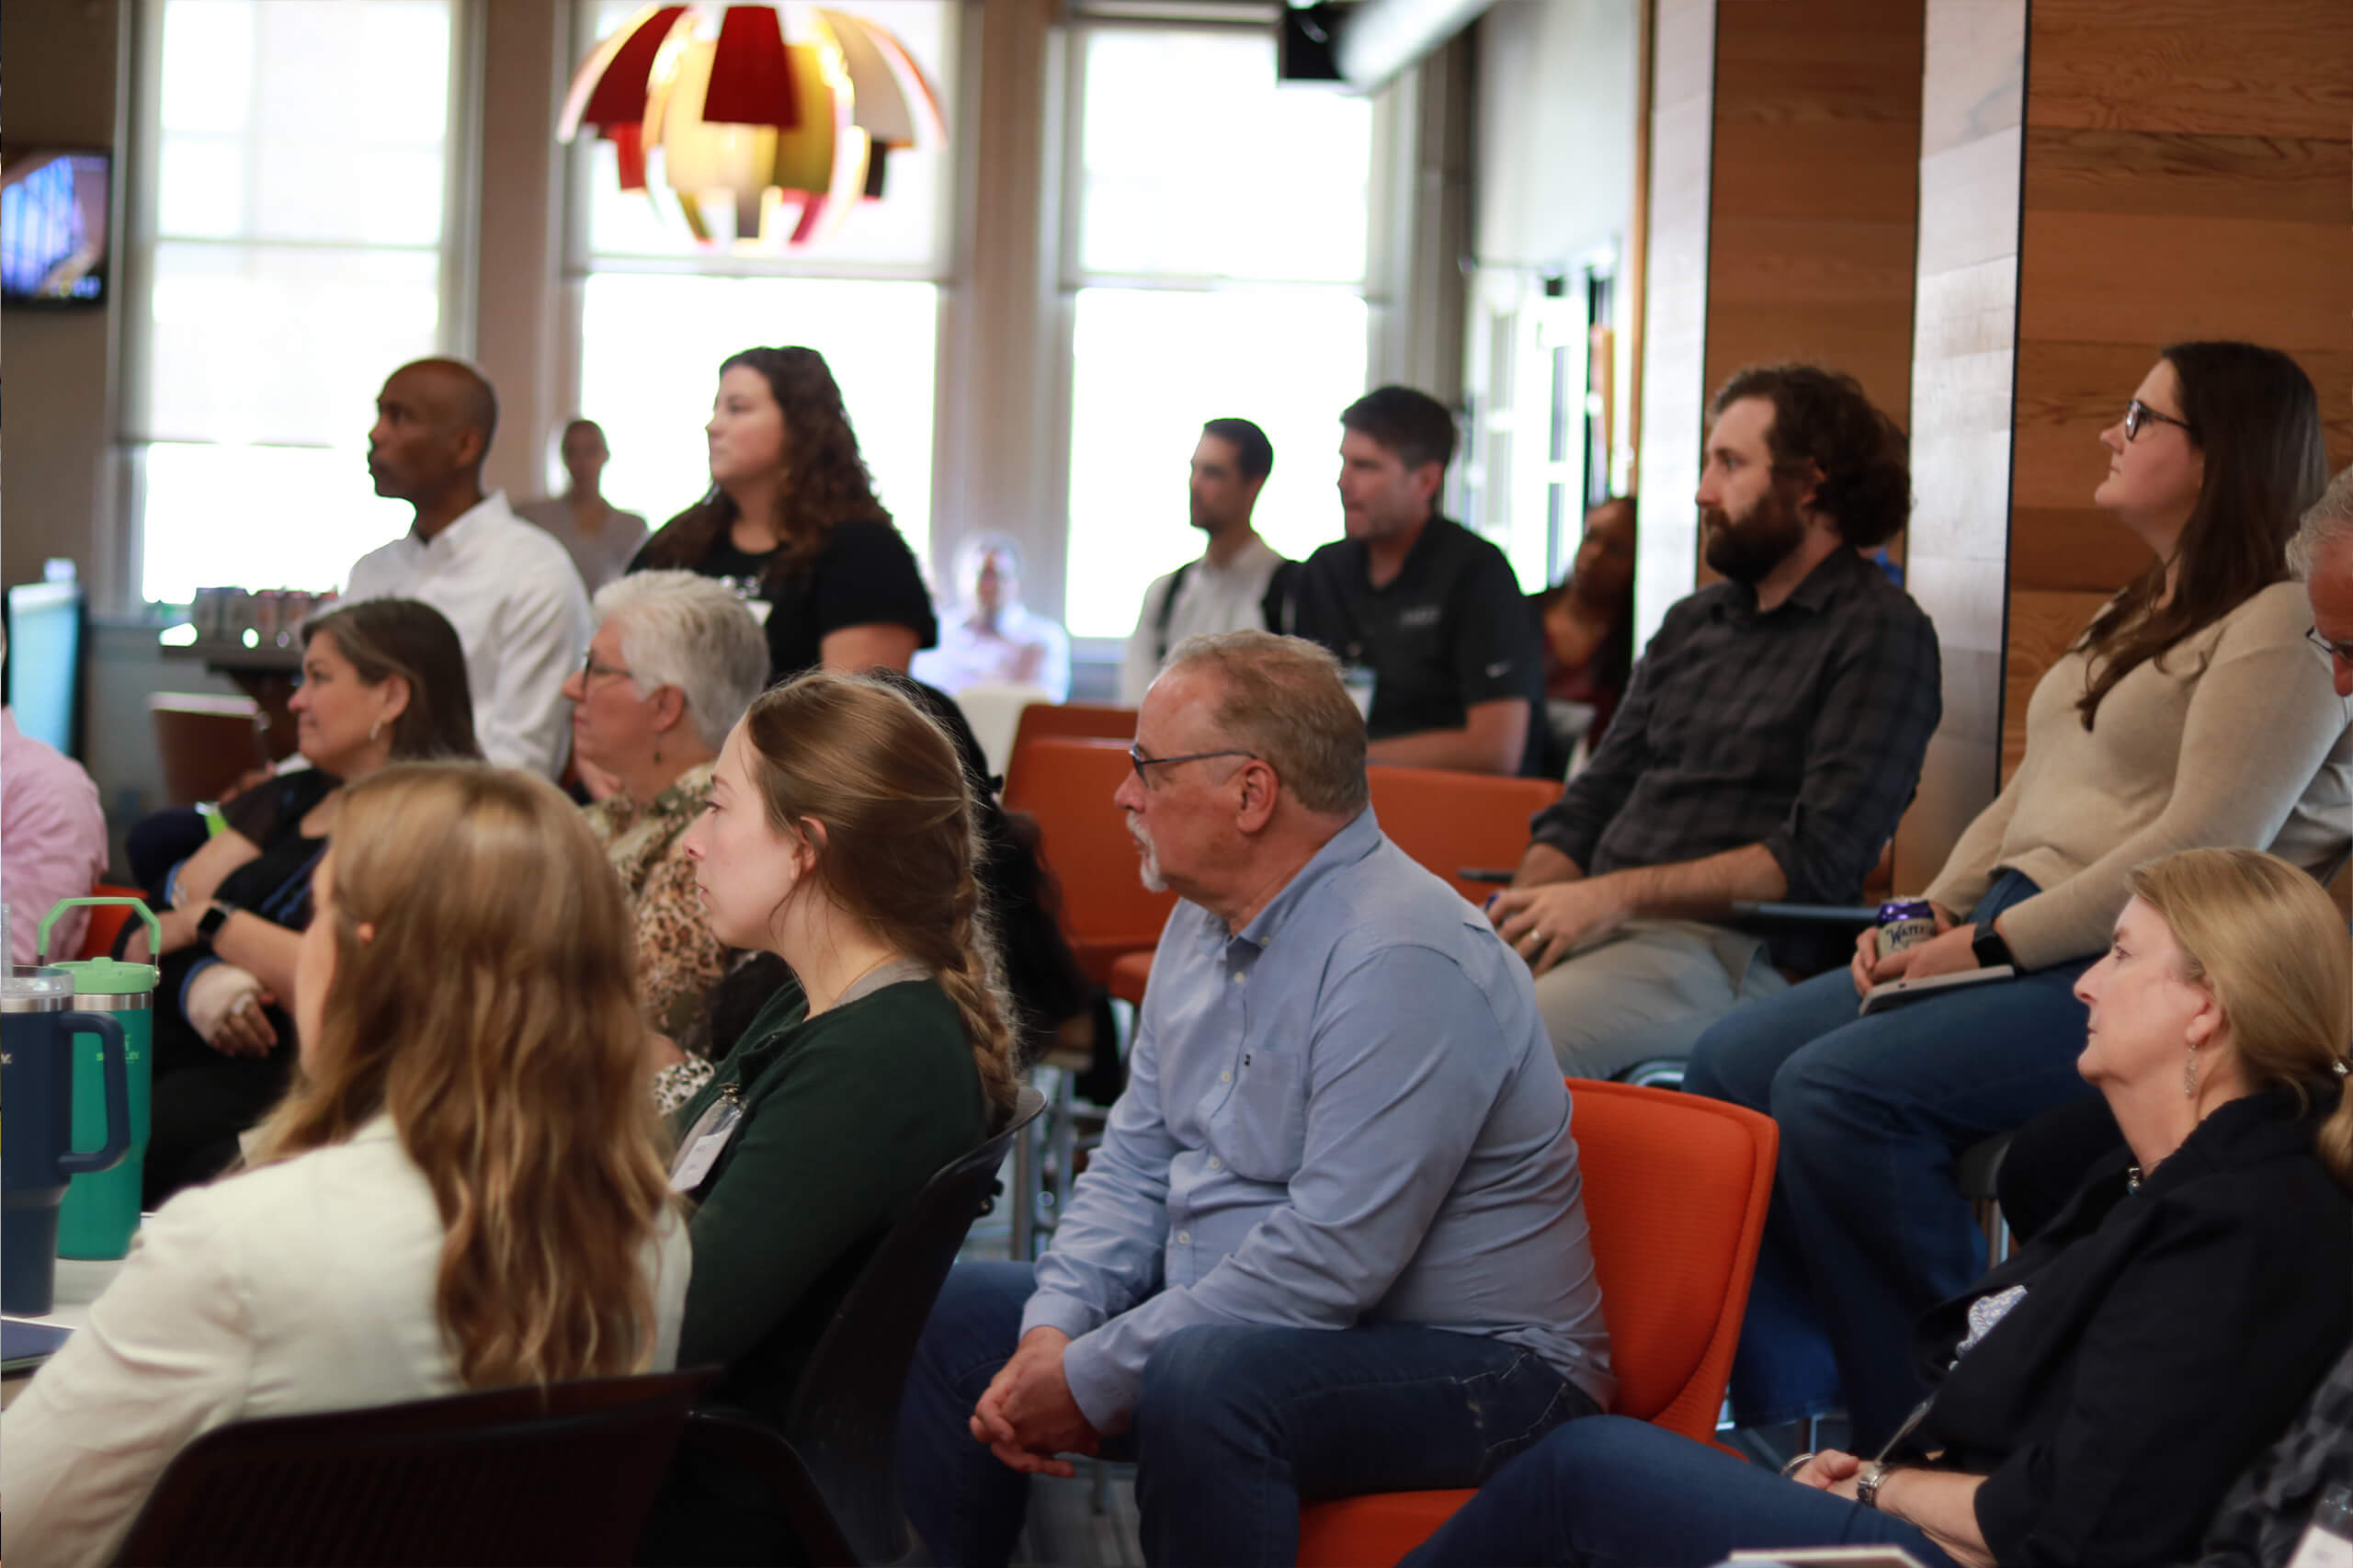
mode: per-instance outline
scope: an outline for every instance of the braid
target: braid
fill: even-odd
[[[1001,1120],[1017,1099],[1020,1086],[1013,1063],[1012,1010],[1002,979],[994,924],[968,860],[947,903],[949,918],[945,927],[926,934],[926,948],[937,944],[937,950],[924,955],[962,1017],[983,1093]]]

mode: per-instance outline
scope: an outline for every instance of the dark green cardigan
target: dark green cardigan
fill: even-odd
[[[725,1364],[729,1375],[712,1397],[779,1423],[810,1350],[884,1231],[905,1212],[930,1176],[984,1140],[991,1120],[961,1013],[938,983],[926,979],[892,983],[810,1020],[799,985],[788,983],[759,1014],[703,1090],[674,1115],[680,1135],[732,1085],[745,1105],[743,1119],[700,1187],[690,1228],[694,1261],[681,1334],[679,1366]]]

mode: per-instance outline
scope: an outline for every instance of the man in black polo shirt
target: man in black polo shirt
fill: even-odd
[[[1779,993],[1790,971],[1813,971],[1829,957],[1817,932],[1747,932],[1729,923],[1735,900],[1853,903],[1911,796],[1941,709],[1938,648],[1929,619],[1864,555],[1903,528],[1910,502],[1904,437],[1848,377],[1802,365],[1739,371],[1714,397],[1698,499],[1708,563],[1725,577],[1675,605],[1650,643],[1596,756],[1539,816],[1514,884],[1493,901],[1490,918],[1538,974],[1537,996],[1564,1072],[1603,1078],[1648,1057],[1684,1056],[1703,1028],[1737,1005]]]
[[[1506,560],[1495,546],[1436,512],[1437,497],[1457,438],[1451,415],[1436,399],[1403,386],[1384,386],[1344,411],[1340,488],[1347,538],[1317,549],[1299,572],[1293,632],[1326,645],[1339,657],[1360,700],[1369,685],[1369,756],[1375,761],[1486,773],[1517,774],[1530,758],[1531,720],[1541,701],[1541,661],[1535,624]]]

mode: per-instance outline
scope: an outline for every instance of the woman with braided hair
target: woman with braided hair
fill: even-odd
[[[775,953],[792,973],[672,1123],[679,1137],[672,1183],[699,1204],[690,1225],[697,1260],[681,1333],[681,1364],[724,1364],[721,1400],[779,1421],[809,1353],[867,1255],[934,1174],[1001,1126],[1018,1092],[1012,1059],[1013,1016],[1004,997],[994,936],[977,878],[973,798],[954,746],[936,722],[882,678],[813,672],[763,694],[725,740],[704,814],[684,838],[709,925],[725,945]],[[674,1472],[640,1558],[668,1562],[773,1562],[792,1560],[791,1530],[756,1485],[698,1464]]]

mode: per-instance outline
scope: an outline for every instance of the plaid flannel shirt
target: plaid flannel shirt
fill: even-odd
[[[1760,615],[1749,585],[1721,581],[1676,604],[1651,642],[1598,752],[1556,802],[1531,821],[1532,837],[1566,854],[1589,875],[1694,859],[1761,843],[1783,869],[1790,902],[1846,903],[1856,898],[1915,789],[1928,741],[1941,716],[1940,657],[1929,618],[1872,562],[1843,548],[1833,552],[1776,609]],[[1776,937],[1775,961],[1813,968],[1810,932]]]

